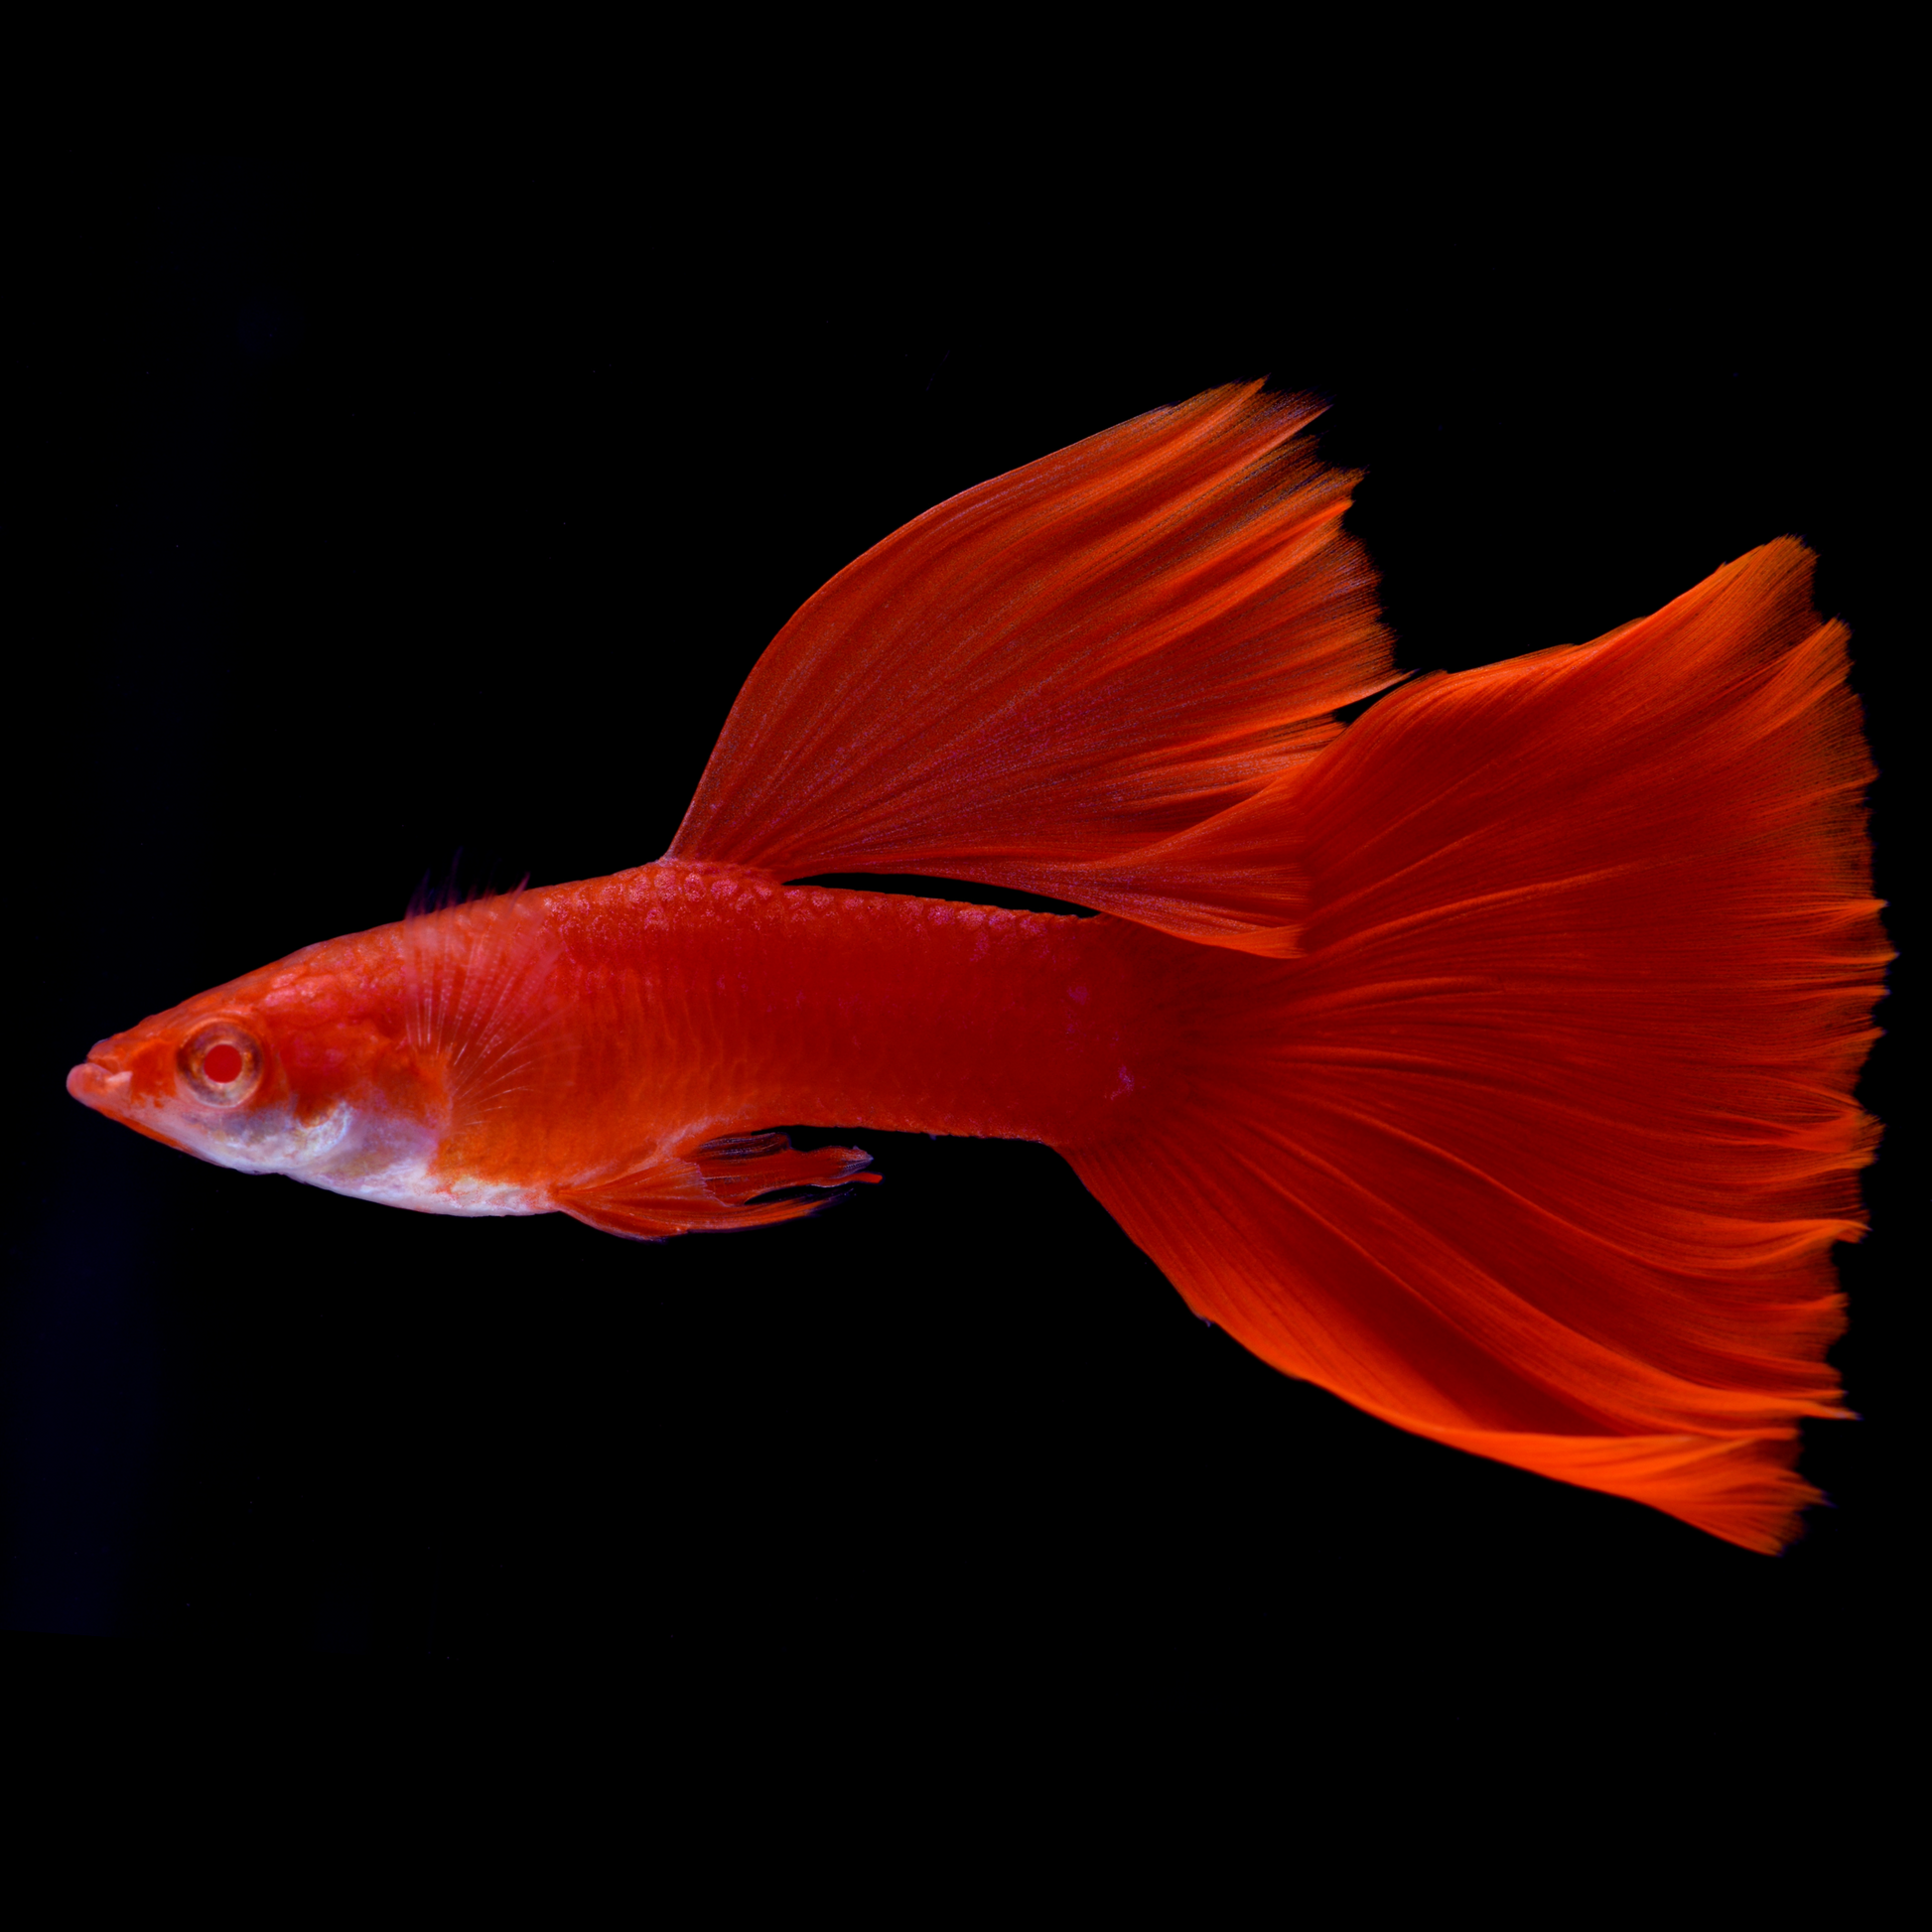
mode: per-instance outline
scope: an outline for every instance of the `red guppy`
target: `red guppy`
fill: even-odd
[[[1052,1145],[1189,1303],[1262,1358],[1407,1430],[1571,1482],[1638,1499],[1750,1549],[1779,1548],[1816,1492],[1795,1473],[1798,1419],[1845,1414],[1825,1350],[1844,1325],[1829,1247],[1862,1231],[1857,1173],[1876,1135],[1852,1098],[1887,952],[1870,890],[1861,789],[1870,777],[1840,625],[1814,616],[1805,547],[1775,540],[1596,642],[1406,683],[1343,727],[1336,710],[1398,684],[1365,558],[1339,525],[1354,478],[1322,468],[1303,434],[1317,406],[1251,385],[1152,413],[948,500],[879,544],[808,601],[753,669],[667,856],[618,876],[453,905],[305,949],[98,1043],[68,1083],[85,1104],[207,1161],[435,1213],[562,1213],[632,1238],[763,1224],[806,1213],[865,1173],[862,1151],[793,1151],[774,1122],[1026,1138]],[[1052,897],[1100,916],[1051,915],[786,882],[851,872],[951,877]]]

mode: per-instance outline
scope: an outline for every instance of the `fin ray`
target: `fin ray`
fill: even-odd
[[[872,1158],[860,1149],[830,1147],[811,1151],[794,1150],[785,1135],[776,1132],[720,1137],[678,1154],[657,1154],[637,1168],[603,1180],[551,1189],[555,1206],[594,1227],[630,1238],[654,1240],[693,1231],[720,1231],[772,1224],[821,1211],[853,1184],[878,1181],[879,1175],[863,1172]],[[807,1190],[792,1198],[770,1199],[771,1194],[790,1189]]]
[[[1262,394],[1260,385],[1232,386],[1136,420],[954,497],[884,540],[810,599],[764,653],[742,689],[668,858],[758,866],[784,880],[862,871],[959,878],[1055,897],[1216,943],[1288,951],[1300,897],[1277,830],[1287,777],[1338,735],[1334,710],[1397,682],[1366,559],[1339,527],[1354,477],[1322,468],[1300,437],[1319,405]]]
[[[1374,707],[1296,782],[1296,857],[1307,884],[1298,957],[1270,962],[1173,947],[1169,967],[1190,1038],[1184,1093],[1136,1135],[1066,1152],[1084,1180],[1196,1309],[1265,1360],[1419,1434],[1559,1478],[1643,1501],[1754,1550],[1779,1548],[1816,1492],[1795,1473],[1799,1419],[1847,1415],[1826,1350],[1844,1323],[1829,1247],[1863,1230],[1857,1180],[1877,1133],[1851,1096],[1887,949],[1870,895],[1860,790],[1871,775],[1846,672],[1845,630],[1811,613],[1809,552],[1787,539],[1744,556],[1655,615],[1594,643],[1412,684]]]
[[[406,1036],[418,1053],[441,1062],[451,1108],[451,1146],[484,1125],[530,1083],[557,1042],[557,1015],[543,996],[543,986],[560,951],[535,900],[521,890],[409,914],[398,933]]]

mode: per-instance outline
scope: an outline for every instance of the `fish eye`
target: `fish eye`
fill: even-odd
[[[260,1045],[245,1030],[229,1022],[215,1022],[199,1029],[179,1049],[178,1064],[183,1080],[198,1098],[210,1105],[233,1106],[246,1099],[258,1085],[264,1060]]]

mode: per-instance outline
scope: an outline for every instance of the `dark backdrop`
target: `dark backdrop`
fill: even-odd
[[[1197,217],[1182,202],[1037,211],[1028,249],[959,196],[880,210],[857,186],[776,183],[757,208],[685,213],[651,182],[564,169],[367,171],[243,163],[110,169],[48,184],[26,299],[23,705],[13,724],[19,991],[9,1114],[19,1131],[6,1336],[5,1622],[15,1631],[407,1673],[583,1666],[637,1695],[1038,1687],[1148,1708],[1231,1707],[1346,1682],[1574,1705],[1687,1660],[1707,1688],[1797,1670],[1829,1687],[1873,1640],[1897,1530],[1899,1128],[1869,1185],[1879,1231],[1844,1264],[1856,1320],[1838,1354],[1863,1422],[1809,1430],[1805,1465],[1836,1499],[1784,1559],[1750,1557],[1659,1515],[1411,1440],[1262,1367],[1198,1321],[1046,1150],[864,1133],[885,1183],[807,1223],[644,1248],[555,1218],[471,1222],[409,1215],[202,1166],[81,1111],[61,1081],[94,1037],[312,940],[396,917],[426,871],[478,886],[600,876],[663,851],[744,672],[801,599],[864,547],[945,494],[1148,408],[1250,373],[1330,396],[1324,449],[1369,473],[1351,521],[1375,554],[1405,666],[1463,666],[1600,633],[1783,530],[1821,551],[1821,603],[1850,620],[1881,765],[1901,749],[1888,501],[1873,457],[1898,408],[1880,289],[1817,199],[1701,203],[1670,238],[1612,200],[1559,227],[1398,206],[1368,241]],[[1872,1105],[1901,1112],[1889,1041],[1869,1075]]]

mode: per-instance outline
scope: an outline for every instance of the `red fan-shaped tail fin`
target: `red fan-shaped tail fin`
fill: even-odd
[[[1231,386],[1143,417],[965,492],[892,534],[811,598],[763,654],[741,692],[668,857],[754,865],[787,880],[834,872],[914,873],[968,879],[1060,897],[1201,939],[1287,950],[1304,897],[1280,851],[1267,793],[1339,733],[1332,711],[1395,681],[1365,557],[1338,526],[1354,478],[1322,468],[1302,436],[1317,405]]]
[[[1065,1151],[1089,1186],[1201,1312],[1266,1360],[1410,1430],[1556,1477],[1639,1499],[1748,1548],[1778,1548],[1814,1492],[1793,1472],[1798,1419],[1845,1414],[1825,1350],[1843,1323],[1829,1247],[1863,1230],[1857,1176],[1876,1134],[1851,1098],[1887,950],[1868,889],[1861,789],[1869,776],[1840,627],[1812,615],[1809,553],[1789,539],[1751,552],[1662,611],[1595,643],[1417,683],[1376,705],[1295,783],[1293,857],[1307,894],[1298,958],[1272,961],[1141,935],[1178,1045],[1173,1103],[1122,1137]]]

